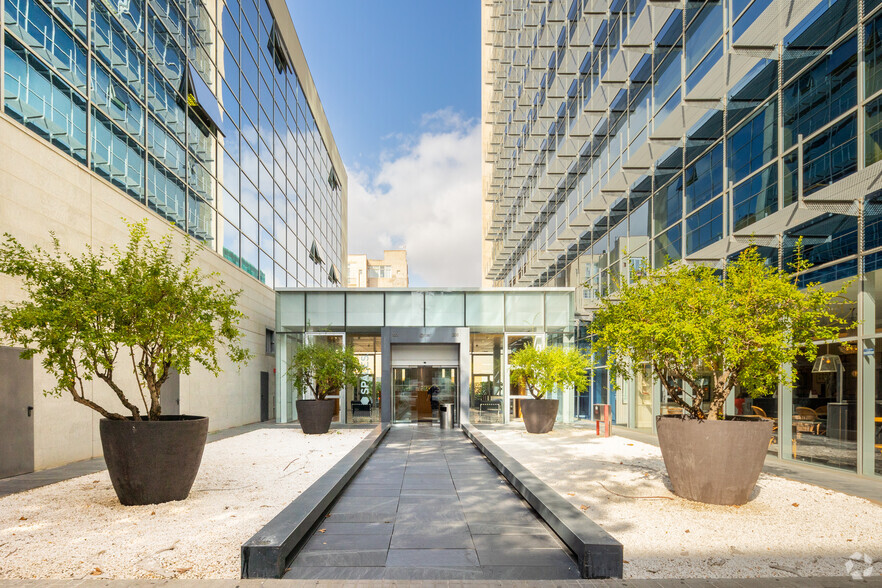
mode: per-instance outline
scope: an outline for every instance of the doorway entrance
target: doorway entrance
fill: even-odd
[[[34,468],[34,446],[33,389],[34,384],[33,371],[33,360],[23,360],[19,358],[21,350],[8,348],[0,348],[0,425],[3,440],[0,444],[0,478],[32,472]]]
[[[393,367],[392,393],[393,397],[393,423],[430,423],[434,424],[439,422],[441,404],[452,403],[456,412],[457,383],[458,369],[451,367],[428,366]]]

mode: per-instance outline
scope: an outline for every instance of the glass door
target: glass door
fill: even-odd
[[[522,418],[520,401],[530,397],[529,393],[524,386],[512,380],[510,376],[509,355],[529,345],[533,345],[538,348],[543,348],[545,344],[545,337],[541,334],[507,334],[505,352],[505,381],[504,388],[508,409],[505,414],[505,423]]]
[[[429,366],[415,366],[411,367],[393,367],[392,399],[393,405],[393,423],[427,423],[434,424],[439,422],[440,404],[453,403],[455,411],[457,407],[457,368]]]

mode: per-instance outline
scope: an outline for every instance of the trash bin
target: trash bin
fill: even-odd
[[[439,413],[440,429],[453,429],[454,411],[454,403],[440,403]]]

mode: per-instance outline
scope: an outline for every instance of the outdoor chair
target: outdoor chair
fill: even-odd
[[[796,415],[794,415],[794,424],[797,432],[809,432],[820,436],[823,423],[818,414],[814,409],[808,407],[796,407]]]

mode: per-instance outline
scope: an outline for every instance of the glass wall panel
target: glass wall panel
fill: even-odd
[[[682,229],[679,223],[655,239],[654,244],[654,267],[661,267],[670,262],[679,260],[682,256],[681,252],[682,240]]]
[[[856,469],[857,429],[857,343],[837,343],[830,345],[823,345],[819,348],[817,361],[811,363],[800,357],[795,366],[796,376],[794,381],[792,409],[793,431],[792,455],[795,459],[853,471]]]
[[[97,63],[92,66],[92,76],[91,97],[94,105],[100,107],[105,114],[125,131],[139,141],[143,141],[144,110],[134,96],[121,84],[111,77],[110,73]]]
[[[685,192],[686,202],[685,209],[687,214],[698,208],[723,191],[723,145],[721,141],[711,150],[685,169]]]
[[[572,294],[564,292],[545,292],[545,317],[546,331],[561,330],[567,330],[573,328],[573,321]]]
[[[350,292],[346,294],[346,323],[347,327],[371,326],[379,327],[384,326],[384,294],[380,292],[366,293],[354,293]]]
[[[186,187],[182,180],[172,173],[157,161],[154,157],[149,156],[147,166],[147,202],[149,207],[171,222],[184,229],[186,206]]]
[[[690,255],[703,248],[723,238],[723,200],[721,196],[691,216],[686,219],[686,256]]]
[[[386,326],[424,326],[424,297],[422,292],[386,292]]]
[[[93,108],[91,117],[92,135],[91,147],[92,169],[131,196],[139,200],[143,198],[145,179],[144,149],[133,139],[107,118],[104,114]]]
[[[7,114],[82,163],[86,163],[86,102],[83,98],[16,41],[7,34],[4,52],[5,65],[4,78],[4,109]]]
[[[96,55],[140,97],[144,87],[144,73],[145,63],[144,52],[132,38],[128,35],[115,17],[111,16],[107,7],[103,2],[91,2],[92,17],[92,48]]]
[[[465,318],[464,315],[464,297],[463,293],[450,292],[427,292],[425,295],[425,326],[451,326],[456,327],[463,326]]]
[[[855,106],[857,102],[857,39],[853,36],[838,46],[807,71],[802,74],[783,90],[783,121],[784,131],[783,148],[786,149],[798,142],[798,134],[806,137]]]
[[[544,294],[529,292],[505,292],[505,319],[506,331],[512,332],[521,331],[533,332],[543,330],[544,324]]]
[[[809,195],[836,181],[857,171],[857,126],[856,115],[852,115],[836,124],[805,144],[803,159],[803,195]]]
[[[723,29],[723,3],[719,1],[712,1],[705,4],[696,17],[687,27],[685,37],[685,63],[687,72],[691,72],[704,56],[716,43],[722,35]]]
[[[729,180],[736,183],[768,162],[777,154],[777,100],[772,100],[757,112],[745,123],[731,134],[728,140],[728,152]]]
[[[475,329],[485,330],[489,329],[501,332],[504,328],[504,293],[482,292],[478,293],[465,293],[466,315],[466,326]]]
[[[683,184],[682,175],[678,174],[673,180],[660,190],[656,192],[653,201],[653,213],[655,231],[656,235],[682,219],[683,207]]]
[[[331,328],[343,328],[345,324],[345,294],[340,293],[321,292],[323,293],[306,293],[306,314],[307,326],[309,330],[315,330]]]
[[[49,12],[34,0],[5,0],[4,20],[9,31],[21,38],[31,50],[51,64],[68,82],[81,91],[85,92],[87,77],[87,57],[83,48],[66,29],[59,25]]]
[[[777,165],[773,164],[743,183],[735,187],[733,194],[733,223],[736,231],[749,225],[777,211],[778,204],[777,187]]]
[[[358,386],[355,390],[347,391],[347,396],[350,400],[347,404],[347,422],[352,423],[368,422],[373,423],[380,423],[381,415],[382,360],[381,347],[381,338],[377,335],[347,335],[347,344],[352,348],[362,365],[363,369]],[[347,298],[347,306],[351,301]]]
[[[470,420],[475,423],[502,423],[504,416],[503,411],[504,395],[502,381],[502,359],[503,335],[497,334],[472,333],[470,338],[472,369],[472,380],[470,390]]]

